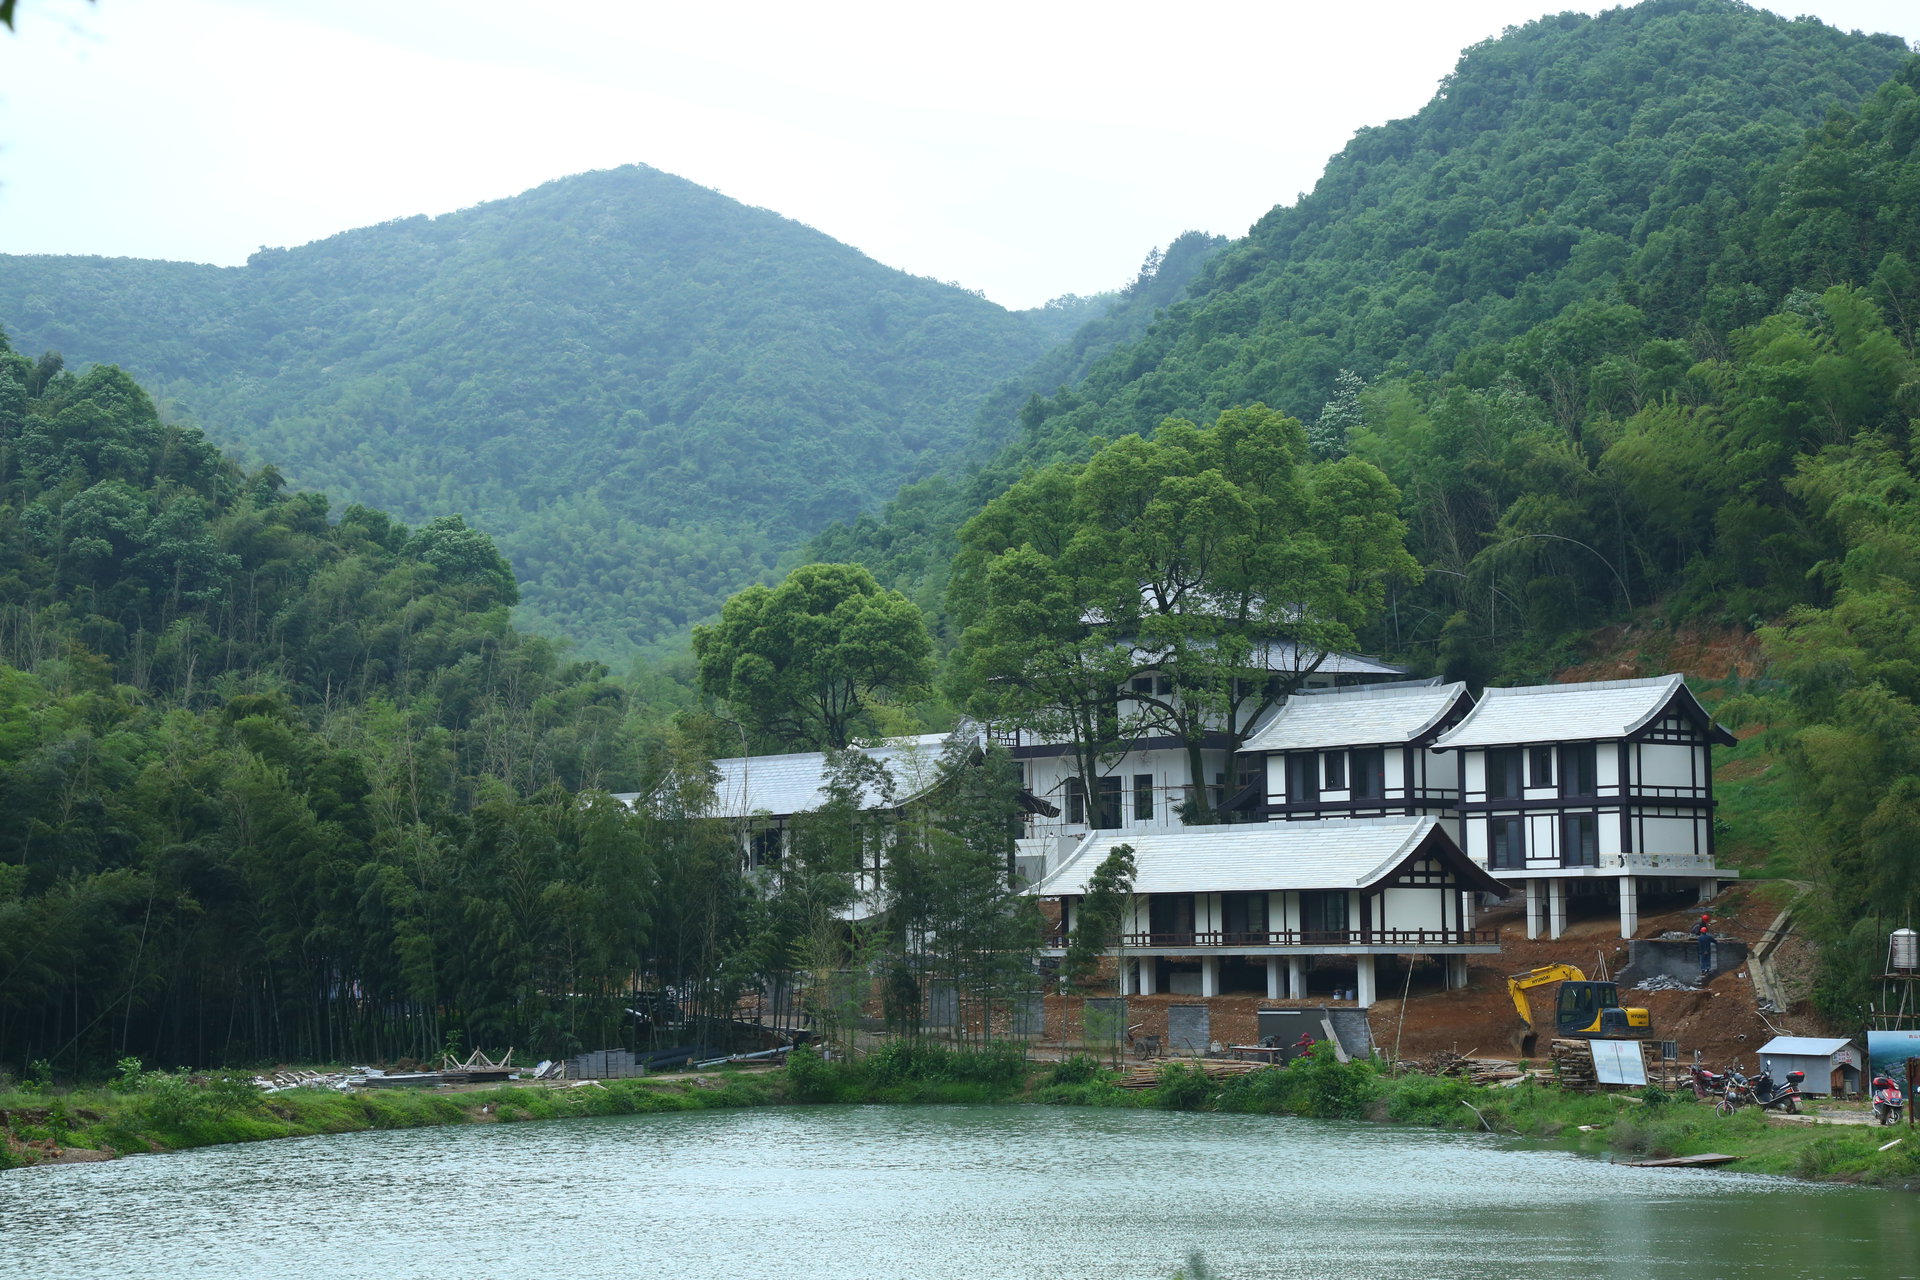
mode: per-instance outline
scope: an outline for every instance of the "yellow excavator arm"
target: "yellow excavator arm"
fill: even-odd
[[[1520,1016],[1529,1028],[1533,1027],[1530,1005],[1525,993],[1526,989],[1561,981],[1585,981],[1584,972],[1576,966],[1565,964],[1553,964],[1536,968],[1524,973],[1512,975],[1508,978],[1509,992]]]

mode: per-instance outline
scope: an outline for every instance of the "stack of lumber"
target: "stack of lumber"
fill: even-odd
[[[1591,1044],[1584,1040],[1554,1039],[1551,1044],[1550,1054],[1558,1083],[1565,1089],[1582,1092],[1596,1092],[1598,1085]]]
[[[1463,1078],[1476,1085],[1488,1085],[1518,1079],[1524,1074],[1514,1062],[1508,1060],[1472,1058],[1446,1049],[1423,1059],[1410,1060],[1399,1063],[1400,1069],[1428,1075]]]
[[[1179,1059],[1167,1059],[1156,1063],[1135,1065],[1117,1084],[1120,1089],[1143,1090],[1158,1087],[1160,1069],[1173,1063],[1199,1067],[1207,1079],[1217,1081],[1271,1068],[1261,1063],[1225,1060]]]

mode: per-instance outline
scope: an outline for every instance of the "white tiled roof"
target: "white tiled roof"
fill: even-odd
[[[1396,744],[1403,743],[1431,730],[1466,691],[1462,682],[1441,685],[1435,679],[1291,696],[1241,750],[1249,752],[1266,752]]]
[[[1369,886],[1385,876],[1438,826],[1434,817],[1227,825],[1160,833],[1097,832],[1082,842],[1071,856],[1030,891],[1039,896],[1083,895],[1093,874],[1115,845],[1132,845],[1137,869],[1132,891],[1142,894],[1249,891],[1284,889],[1351,889]]]
[[[1434,745],[1443,749],[1623,738],[1639,730],[1661,712],[1677,693],[1685,693],[1684,678],[1677,673],[1655,678],[1488,689],[1466,719],[1438,738]]]
[[[714,805],[708,817],[737,818],[760,814],[784,816],[819,808],[826,799],[826,756],[822,751],[781,755],[718,759],[712,762],[719,775]],[[895,802],[911,800],[938,782],[940,763],[949,734],[932,734],[886,740],[884,744],[863,749],[863,753],[883,765],[895,780]],[[879,804],[881,797],[870,788],[861,800],[864,808]],[[631,806],[638,800],[638,793],[615,796]]]

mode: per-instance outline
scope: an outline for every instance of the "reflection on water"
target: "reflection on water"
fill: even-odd
[[[1393,1278],[1552,1276],[1876,1277],[1920,1276],[1920,1198],[1899,1193],[1817,1187],[1721,1172],[1636,1170],[1560,1153],[1522,1150],[1481,1136],[1304,1120],[1012,1107],[782,1109],[452,1128],[295,1140],[0,1175],[0,1277],[288,1277],[447,1280],[451,1277],[705,1277],[728,1273],[927,1280],[1015,1277],[1050,1280],[1163,1280],[1196,1248],[1223,1280],[1342,1275]]]

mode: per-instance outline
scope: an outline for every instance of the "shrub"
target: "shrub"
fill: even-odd
[[[1199,1065],[1175,1062],[1161,1067],[1157,1073],[1158,1081],[1153,1097],[1154,1105],[1164,1110],[1199,1110],[1205,1108],[1215,1089]]]
[[[1088,1084],[1101,1079],[1104,1070],[1095,1059],[1085,1054],[1076,1054],[1056,1064],[1049,1073],[1047,1083],[1057,1085],[1075,1085]]]

